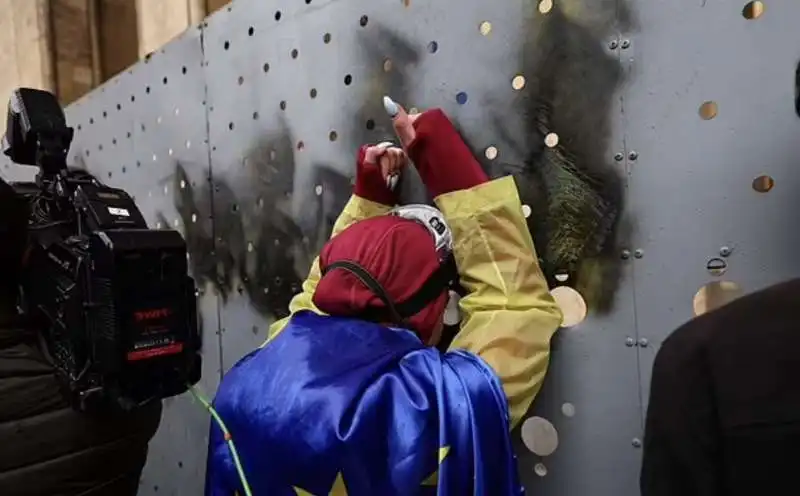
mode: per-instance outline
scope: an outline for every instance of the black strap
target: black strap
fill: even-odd
[[[338,268],[344,269],[352,273],[369,289],[385,303],[387,309],[368,309],[359,317],[376,322],[385,322],[389,320],[396,324],[406,326],[405,319],[416,314],[445,291],[449,284],[457,273],[454,259],[451,254],[440,266],[412,296],[400,303],[395,303],[386,291],[364,267],[352,261],[336,261],[323,269],[323,276],[331,270]]]

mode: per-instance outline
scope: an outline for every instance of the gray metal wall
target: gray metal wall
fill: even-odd
[[[68,118],[78,131],[71,157],[108,182],[132,192],[152,226],[178,227],[189,241],[194,272],[203,287],[200,299],[205,337],[203,390],[212,395],[223,371],[264,339],[268,325],[284,311],[349,192],[356,146],[387,137],[389,123],[379,104],[384,92],[410,107],[444,107],[493,174],[515,173],[527,202],[529,186],[524,164],[543,138],[530,128],[531,100],[546,98],[553,109],[551,128],[582,166],[618,180],[625,199],[617,237],[607,251],[582,265],[576,276],[591,311],[586,321],[557,335],[550,374],[525,431],[531,447],[545,457],[529,451],[516,434],[524,483],[534,494],[568,496],[623,496],[636,494],[642,425],[652,361],[660,343],[671,330],[691,317],[695,293],[708,281],[731,281],[746,293],[799,274],[798,233],[791,227],[800,192],[795,162],[800,152],[800,120],[795,110],[796,68],[800,54],[800,2],[772,0],[758,19],[745,19],[743,3],[714,0],[649,1],[601,0],[556,0],[552,9],[532,1],[310,0],[238,0],[68,109]],[[202,492],[208,418],[187,396],[170,399],[143,478],[141,495],[188,495]],[[775,180],[769,193],[756,192],[751,181],[764,173]],[[5,178],[31,177],[32,170],[4,165]],[[718,114],[708,121],[700,117],[700,106],[715,101]],[[529,84],[515,91],[511,79],[522,74]],[[483,157],[489,145],[499,150],[494,161]],[[405,194],[424,199],[424,193],[412,187]]]

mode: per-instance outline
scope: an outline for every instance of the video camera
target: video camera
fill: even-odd
[[[131,196],[123,190],[106,186],[86,171],[66,167],[66,157],[74,135],[54,94],[44,91],[21,87],[13,92],[8,107],[7,128],[3,143],[4,153],[16,164],[37,166],[39,170],[34,183],[11,183],[17,193],[30,203],[29,244],[22,274],[20,308],[25,315],[42,324],[44,347],[60,374],[73,407],[83,411],[109,407],[131,410],[148,402],[179,394],[200,380],[201,363],[195,283],[188,273],[186,242],[175,230],[150,230]]]

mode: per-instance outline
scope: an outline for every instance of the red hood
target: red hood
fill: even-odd
[[[381,216],[357,222],[336,236],[324,246],[320,255],[321,270],[334,262],[346,260],[355,262],[365,268],[387,292],[394,302],[401,303],[413,296],[440,266],[431,236],[424,227],[412,221],[390,216]],[[322,277],[314,293],[313,301],[317,308],[330,315],[359,317],[366,310],[385,309],[384,303],[366,287],[350,272],[336,268]],[[447,291],[443,291],[442,295],[406,321],[417,332],[426,343],[440,320],[447,302]]]

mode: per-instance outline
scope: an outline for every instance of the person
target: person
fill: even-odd
[[[225,375],[214,398],[206,477],[206,494],[213,496],[323,494],[375,495],[441,494],[514,495],[522,493],[509,432],[523,417],[540,388],[548,365],[550,339],[563,319],[542,275],[513,177],[489,180],[445,114],[437,109],[411,116],[389,98],[384,102],[402,146],[364,146],[359,149],[354,191],[299,293],[290,303],[291,316],[272,325],[267,343],[242,359]],[[448,255],[441,249],[452,236],[452,251],[460,282],[468,292],[458,303],[463,316],[459,331],[446,354],[435,349],[443,327],[443,315],[449,300],[446,277],[440,277]],[[399,200],[393,189],[409,156],[440,210],[415,206],[392,210]]]
[[[140,476],[147,456],[149,441],[155,433],[161,419],[161,403],[156,402],[129,414],[110,414],[95,416],[80,413],[69,406],[63,394],[55,371],[40,346],[42,329],[37,329],[16,313],[20,273],[26,248],[29,207],[6,182],[0,179],[0,263],[2,267],[0,278],[0,494],[4,496],[132,496],[137,494]]]
[[[655,359],[645,426],[643,459],[640,480],[642,496],[710,496],[779,495],[800,494],[800,481],[795,473],[800,460],[800,334],[794,310],[800,297],[800,280],[795,279],[754,292],[698,317],[677,329],[663,343]]]

